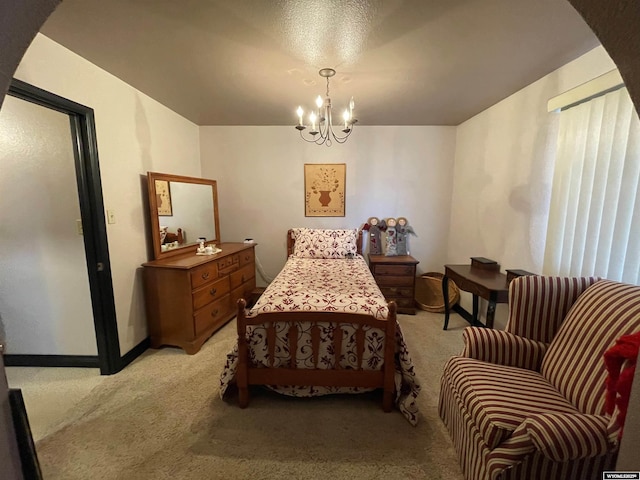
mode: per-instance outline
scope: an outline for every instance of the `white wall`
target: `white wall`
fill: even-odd
[[[218,189],[221,237],[223,241],[240,241],[249,236],[259,243],[256,253],[268,276],[275,277],[286,261],[286,230],[293,227],[342,228],[360,228],[372,215],[380,218],[405,216],[419,236],[410,238],[410,251],[420,262],[419,271],[441,270],[446,255],[456,127],[375,127],[357,126],[346,144],[328,147],[305,143],[293,127],[233,127],[207,126],[200,131],[203,176],[218,181]],[[304,163],[346,163],[346,217],[305,217],[304,202]]]
[[[105,207],[115,211],[117,224],[107,225],[120,339],[123,354],[146,336],[141,283],[137,267],[147,259],[146,211],[143,206],[140,178],[148,170],[217,179],[220,205],[222,241],[238,241],[251,236],[259,242],[257,253],[269,277],[277,274],[285,260],[285,230],[295,226],[339,228],[361,226],[369,216],[406,216],[419,236],[411,239],[411,253],[420,261],[419,272],[441,270],[443,263],[467,263],[469,257],[479,255],[497,259],[504,268],[525,268],[539,273],[541,267],[551,171],[549,151],[556,137],[546,109],[547,99],[615,67],[601,46],[457,127],[357,127],[347,144],[328,147],[305,144],[292,127],[198,127],[121,81],[40,34],[28,50],[16,74],[18,78],[95,109]],[[305,217],[303,199],[303,163],[347,163],[346,216],[330,218]],[[504,315],[504,308],[498,307],[497,324]]]
[[[503,270],[517,268],[543,274],[542,268],[553,168],[553,154],[557,130],[557,115],[547,112],[548,99],[613,69],[615,65],[602,47],[598,47],[523,89],[458,126],[457,133],[449,245],[447,259],[449,263],[468,263],[471,256],[482,256],[498,260]],[[506,321],[506,307],[499,304],[496,315],[496,327],[503,327]],[[463,296],[463,305],[470,309],[470,294]]]
[[[39,33],[24,56],[14,77],[94,109],[95,113],[99,157],[105,208],[115,211],[116,223],[107,225],[108,238],[121,352],[123,355],[147,336],[140,264],[148,260],[148,233],[145,228],[148,214],[146,209],[141,177],[149,170],[192,176],[200,176],[199,130],[197,126],[113,76]]]

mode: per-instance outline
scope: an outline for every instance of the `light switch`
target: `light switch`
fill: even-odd
[[[83,235],[83,228],[81,219],[77,219],[76,222],[77,234],[81,236]]]
[[[107,210],[107,218],[108,224],[115,224],[116,222],[115,218],[115,214],[113,210]]]

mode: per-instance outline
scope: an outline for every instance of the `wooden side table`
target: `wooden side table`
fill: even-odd
[[[486,327],[493,328],[496,305],[498,303],[508,303],[508,285],[512,279],[521,276],[534,274],[523,270],[507,270],[507,275],[500,273],[500,265],[495,262],[481,257],[473,258],[471,265],[445,265],[445,274],[442,281],[443,294],[445,306],[445,318],[443,330],[447,330],[450,312],[448,294],[448,282],[450,278],[460,289],[473,294],[473,310],[470,323],[474,325],[482,325],[478,318],[478,296],[489,301],[486,316]],[[457,308],[465,319],[470,316],[459,304]]]
[[[414,315],[416,313],[415,302],[415,288],[416,266],[419,262],[410,255],[393,256],[377,255],[369,254],[369,267],[376,281],[387,301],[395,301],[397,305],[397,309],[398,313],[410,314]]]

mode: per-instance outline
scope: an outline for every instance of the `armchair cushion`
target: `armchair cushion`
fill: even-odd
[[[464,349],[461,355],[469,358],[501,365],[517,367],[538,371],[547,348],[547,344],[516,335],[506,331],[475,327],[466,327],[463,333]]]
[[[533,414],[549,412],[573,414],[578,412],[549,382],[536,372],[515,367],[491,364],[469,358],[453,357],[445,366],[443,378],[448,378],[450,386],[470,417],[473,420],[489,450],[495,448],[512,435],[513,431],[527,418]]]

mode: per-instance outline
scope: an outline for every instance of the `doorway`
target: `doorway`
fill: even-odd
[[[18,232],[4,232],[16,247],[12,259],[5,255],[5,263],[12,265],[11,273],[15,276],[15,283],[7,272],[3,273],[3,284],[20,285],[23,293],[16,295],[15,290],[7,287],[0,295],[11,296],[4,304],[18,305],[19,311],[6,307],[4,323],[13,323],[6,327],[8,350],[4,358],[6,366],[99,367],[102,374],[117,373],[124,365],[120,356],[97,148],[93,109],[14,79],[7,94],[15,100],[29,102],[22,107],[30,109],[38,124],[29,140],[36,147],[51,131],[58,132],[55,143],[58,147],[46,145],[43,150],[50,152],[45,156],[51,164],[19,165],[29,159],[12,159],[22,176],[11,180],[16,197],[22,196],[22,201],[13,205],[13,217],[22,221]],[[13,354],[11,350],[11,335],[23,329],[16,342],[22,351]],[[33,186],[29,182],[31,173],[41,180],[27,197],[22,194]],[[66,206],[65,214],[78,217],[70,221],[58,213]],[[29,225],[34,225],[34,239],[30,245]],[[57,127],[43,123],[49,117]],[[42,321],[48,317],[54,319],[50,325]],[[54,152],[66,158],[54,160]],[[36,205],[23,205],[26,199]],[[53,185],[55,193],[45,191]],[[57,183],[53,178],[60,175]],[[2,204],[9,203],[6,197]]]

